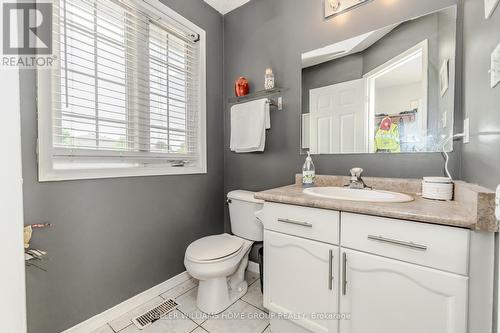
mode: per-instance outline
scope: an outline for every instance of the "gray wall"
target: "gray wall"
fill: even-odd
[[[426,39],[428,40],[429,46],[429,71],[436,71],[437,63],[439,29],[438,28],[438,14],[434,13],[401,24],[394,29],[374,44],[364,51],[364,63],[363,74],[367,73],[412,47]]]
[[[471,140],[469,144],[464,144],[462,149],[463,153],[462,160],[462,178],[467,181],[480,184],[494,190],[500,182],[500,84],[494,88],[490,88],[490,78],[488,72],[490,65],[490,54],[500,42],[500,7],[497,8],[492,17],[486,21],[484,17],[484,2],[479,0],[464,0],[464,26],[463,41],[464,45],[463,58],[464,63],[463,70],[463,107],[464,117],[470,117]],[[495,279],[495,306],[494,313],[498,313],[498,279]],[[500,241],[498,233],[495,238],[496,253],[498,253]],[[498,316],[494,316],[496,329],[499,325]],[[498,276],[499,266],[495,266],[495,276]]]
[[[454,26],[453,21],[455,21],[458,13],[451,11],[441,11],[438,15],[438,27],[439,31],[438,42],[438,58],[436,71],[437,75],[437,85],[435,89],[439,90],[439,72],[445,59],[449,59],[449,78],[450,82],[455,82],[456,71],[462,72],[462,67],[456,66],[455,61],[455,51],[456,29],[451,28]],[[434,124],[439,130],[438,135],[445,134],[450,134],[449,129],[453,120],[453,111],[450,107],[455,102],[453,98],[461,100],[461,96],[460,92],[454,96],[454,86],[450,85],[447,92],[442,96],[440,96],[440,92],[437,97],[438,103],[438,108],[439,112],[435,114]],[[463,114],[460,109],[455,115],[454,119],[459,127],[461,127]],[[443,116],[446,117],[447,128],[443,128],[442,124]],[[457,51],[461,55],[462,51],[461,49]]]
[[[201,0],[163,0],[167,5],[207,31],[207,119],[208,175],[148,177],[38,183],[35,147],[36,138],[35,79],[33,71],[21,72],[21,95],[23,167],[24,187],[24,212],[26,224],[48,221],[55,225],[51,230],[36,231],[32,243],[34,247],[49,251],[50,261],[44,265],[48,272],[27,268],[28,327],[30,333],[56,333],[68,328],[184,271],[183,260],[185,250],[189,242],[206,235],[223,231],[223,181],[222,54],[222,16]]]
[[[324,20],[322,16],[322,0],[254,0],[224,16],[224,46],[225,138],[225,192],[238,188],[256,190],[291,184],[295,173],[300,172],[304,157],[299,154],[300,138],[301,53],[342,40],[404,20],[455,4],[457,0],[415,0],[395,1],[375,0],[349,13],[330,20]],[[265,68],[271,66],[275,71],[278,85],[288,89],[283,95],[285,104],[284,111],[271,111],[272,128],[267,132],[265,153],[256,154],[236,154],[229,151],[230,124],[229,109],[227,98],[232,96],[234,79],[242,75],[248,77],[253,84],[252,89],[262,89]],[[351,155],[314,156],[317,173],[340,174],[347,174],[349,169],[354,166],[364,167],[366,176],[421,177],[425,175],[443,175],[443,159],[440,153],[423,154]],[[459,148],[457,144],[452,156],[451,170],[456,177],[459,173]],[[460,111],[460,99],[455,106]]]
[[[466,0],[464,8],[464,87],[463,104],[465,116],[470,117],[471,125],[471,143],[463,145],[462,174],[463,179],[471,182],[478,183],[494,190],[500,182],[500,85],[490,89],[490,79],[488,71],[490,67],[490,54],[500,42],[500,7],[496,9],[492,17],[486,21],[484,17],[484,2],[479,0]]]
[[[310,90],[317,88],[344,82],[362,78],[363,74],[363,52],[354,54],[302,69],[302,108],[301,113],[309,113],[309,100]]]

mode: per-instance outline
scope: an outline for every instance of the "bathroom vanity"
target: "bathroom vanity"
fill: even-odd
[[[462,182],[454,182],[454,201],[423,200],[421,179],[365,178],[366,185],[379,191],[369,191],[354,168],[350,188],[343,188],[350,181],[348,177],[318,176],[314,188],[304,191],[299,174],[296,184],[257,193],[254,198],[264,200],[264,208],[256,215],[264,224],[264,304],[271,312],[271,329],[273,333],[315,332],[368,333],[492,333],[493,327],[494,267],[494,240],[498,227],[494,214],[494,193],[484,188]],[[329,44],[326,40],[314,49],[301,54],[301,152],[305,154],[386,154],[453,151],[453,138],[463,137],[466,133],[453,133],[455,114],[455,79],[458,75],[456,63],[457,5]],[[447,194],[451,194],[450,186],[441,186]],[[391,197],[393,202],[379,202]],[[415,199],[408,202],[406,194]]]
[[[376,203],[320,198],[305,194],[297,176],[297,184],[257,193],[255,197],[265,201],[264,208],[257,215],[264,225],[264,306],[271,312],[271,328],[274,333],[314,332],[369,333],[488,333],[492,332],[494,257],[494,234],[498,229],[493,213],[494,194],[486,189],[461,182],[455,184],[455,201],[446,202],[426,200],[418,196],[420,181],[374,178],[365,178],[367,184],[381,190],[396,190],[412,195],[416,200],[405,203]],[[348,181],[347,177],[317,176],[317,186],[343,186]]]

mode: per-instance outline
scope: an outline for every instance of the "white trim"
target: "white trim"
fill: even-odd
[[[374,83],[377,78],[381,76],[420,53],[422,54],[422,99],[421,108],[417,117],[419,122],[420,135],[424,143],[427,139],[428,125],[427,127],[428,112],[428,40],[426,39],[412,47],[372,70],[364,75],[363,76],[366,82],[365,86],[366,98],[366,104],[368,120],[368,134],[369,152],[374,153],[375,151],[374,145],[375,129],[375,110],[374,99],[369,97],[374,95],[375,85]]]
[[[301,148],[304,149],[309,149],[310,147],[310,113],[304,113],[303,115],[302,113],[301,130]]]
[[[93,179],[113,178],[130,177],[155,176],[172,175],[207,174],[206,167],[204,169],[196,167],[161,167],[149,166],[147,167],[130,168],[88,169],[77,169],[73,170],[69,169],[61,170],[56,170],[50,169],[50,171],[44,170],[42,171],[40,166],[39,168],[39,182],[54,181],[74,180]]]
[[[485,18],[486,19],[487,19],[491,18],[495,10],[500,2],[500,0],[484,0]]]
[[[446,93],[448,91],[449,85],[449,59],[445,58],[440,68],[439,74],[439,78],[440,96],[443,97]]]
[[[469,263],[468,314],[468,332],[472,333],[493,332],[493,325],[495,318],[498,314],[493,312],[494,306],[495,262],[495,233],[475,231],[470,233],[471,237],[469,252]]]
[[[17,332],[22,333],[26,332],[26,302],[25,279],[25,268],[23,243],[23,208],[22,185],[21,136],[20,114],[19,73],[18,69],[2,69],[0,73],[0,98],[2,102],[2,121],[0,127],[0,150],[2,154],[2,162],[0,166],[0,221],[2,221],[2,230],[0,234],[0,253],[4,254],[2,259],[0,279],[0,321],[2,325],[2,332]]]
[[[190,278],[189,274],[185,271],[167,280],[119,304],[61,333],[86,333],[91,332],[105,325],[113,320],[130,311],[152,299],[182,283]]]
[[[39,182],[52,181],[128,177],[147,176],[203,174],[207,173],[206,113],[206,31],[157,0],[130,0],[156,16],[157,20],[165,20],[199,35],[200,41],[200,60],[199,69],[200,73],[199,86],[200,90],[199,121],[199,130],[198,135],[199,139],[198,165],[194,167],[173,167],[169,165],[149,165],[145,167],[108,168],[60,169],[55,169],[53,165],[54,150],[52,140],[52,90],[55,84],[51,77],[51,69],[42,68],[37,70],[37,88],[38,138],[37,146],[38,158],[38,170]],[[54,45],[56,51],[58,46]]]
[[[257,274],[260,274],[260,268],[258,263],[251,261],[249,261],[248,264],[247,270],[250,272]]]

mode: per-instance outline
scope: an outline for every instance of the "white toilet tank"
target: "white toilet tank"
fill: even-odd
[[[251,241],[263,241],[263,224],[255,217],[255,213],[263,208],[264,200],[254,199],[254,192],[241,190],[230,191],[227,196],[229,208],[230,218],[232,233],[235,235]]]

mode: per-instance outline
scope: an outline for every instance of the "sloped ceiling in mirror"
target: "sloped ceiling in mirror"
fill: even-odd
[[[395,24],[378,30],[373,31],[333,44],[302,54],[302,67],[304,68],[316,65],[328,61],[343,57],[347,55],[363,51],[394,29],[399,24]]]

